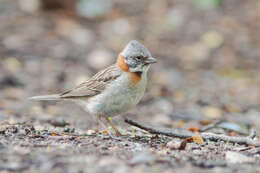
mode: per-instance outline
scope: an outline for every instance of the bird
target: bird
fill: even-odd
[[[158,61],[151,54],[147,48],[136,40],[131,40],[118,55],[117,58],[116,63],[102,70],[86,81],[80,84],[74,88],[58,94],[36,96],[29,98],[32,100],[53,100],[58,101],[69,100],[79,105],[89,114],[97,118],[98,123],[105,127],[107,127],[102,120],[103,117],[108,122],[115,132],[116,136],[121,136],[120,131],[115,126],[109,117],[113,117],[121,114],[136,106],[144,95],[147,84],[147,73],[151,65],[152,64]]]

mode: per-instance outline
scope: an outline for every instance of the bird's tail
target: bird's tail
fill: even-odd
[[[56,94],[52,94],[54,95],[49,95],[37,96],[31,97],[28,99],[33,100],[39,100],[37,101],[46,100],[56,100],[57,101],[61,99],[60,95]]]

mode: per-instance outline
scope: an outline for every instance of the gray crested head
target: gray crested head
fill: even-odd
[[[132,72],[142,72],[147,71],[150,65],[151,64],[156,62],[156,59],[152,57],[152,56],[148,49],[143,46],[142,44],[135,40],[132,40],[127,44],[121,53],[126,63],[129,67],[129,71]]]
[[[135,40],[130,41],[128,44],[127,44],[122,52],[122,55],[125,57],[132,57],[139,56],[148,57],[152,55],[150,53],[142,44]]]

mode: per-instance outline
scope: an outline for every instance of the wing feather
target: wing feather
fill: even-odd
[[[96,95],[103,91],[107,85],[108,84],[120,76],[122,72],[117,66],[118,65],[113,65],[99,72],[90,79],[83,83],[82,83],[73,89],[71,90],[69,90],[61,94],[60,95],[61,98],[65,98],[84,97],[88,97]]]

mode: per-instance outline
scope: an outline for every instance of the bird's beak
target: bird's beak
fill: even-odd
[[[156,63],[157,61],[155,58],[151,57],[147,58],[145,61],[145,63],[150,64]]]

